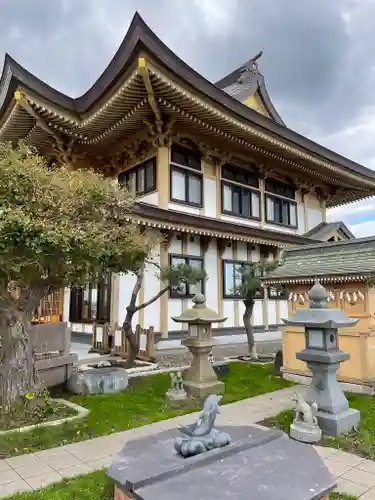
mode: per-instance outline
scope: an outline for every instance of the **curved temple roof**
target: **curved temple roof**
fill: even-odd
[[[263,77],[257,72],[257,90],[265,103],[271,117],[267,117],[244,104],[224,90],[229,85],[228,80],[238,71],[243,72],[244,66],[230,74],[215,85],[200,75],[174,54],[152,31],[137,12],[120,47],[106,69],[89,90],[79,98],[74,99],[54,89],[29,72],[7,54],[0,82],[0,140],[28,139],[30,143],[42,145],[49,137],[48,127],[58,131],[63,137],[74,140],[84,148],[97,144],[104,144],[105,140],[130,137],[136,133],[153,112],[176,119],[183,129],[194,129],[217,138],[220,135],[238,148],[266,156],[283,167],[289,175],[298,178],[298,173],[303,171],[309,175],[314,186],[320,180],[338,190],[326,206],[333,206],[375,195],[375,172],[368,169],[306,138],[286,127],[274,108],[265,89]],[[144,70],[152,89],[145,85]],[[42,120],[46,125],[43,132],[41,125]],[[15,92],[20,99],[15,100]]]

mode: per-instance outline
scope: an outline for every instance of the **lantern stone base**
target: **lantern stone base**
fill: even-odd
[[[208,395],[223,392],[225,387],[224,383],[219,381],[215,372],[208,358],[208,355],[214,345],[212,340],[207,340],[185,339],[182,343],[189,349],[193,357],[193,359],[189,368],[184,375],[184,389],[190,397],[197,398],[204,398]]]
[[[205,383],[185,382],[184,387],[189,396],[193,398],[197,398],[202,399],[212,394],[216,394],[224,392],[225,388],[225,384],[222,382],[217,380],[217,381],[209,383]]]
[[[333,414],[322,411],[318,411],[317,415],[318,423],[324,434],[330,436],[337,436],[341,434],[345,433],[359,426],[360,420],[360,412],[355,409],[349,408],[342,412],[337,414]]]

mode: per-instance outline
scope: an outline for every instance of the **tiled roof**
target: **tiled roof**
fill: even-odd
[[[354,239],[355,237],[345,224],[341,220],[336,222],[332,222],[328,223],[326,222],[322,222],[317,225],[305,233],[304,234],[305,237],[315,239],[319,241],[327,241],[327,236],[333,231],[342,232],[349,239]]]
[[[263,280],[268,283],[277,282],[300,282],[314,281],[317,277],[322,281],[338,281],[350,279],[357,279],[360,277],[375,276],[375,236],[366,238],[356,239],[339,242],[333,242],[323,243],[287,248],[283,250],[280,261],[280,265]]]

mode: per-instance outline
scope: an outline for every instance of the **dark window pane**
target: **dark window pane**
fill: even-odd
[[[198,292],[204,293],[204,286],[203,280],[195,285],[187,285],[186,283],[182,283],[172,286],[171,292],[171,296],[178,297],[188,297],[194,295]],[[188,265],[193,268],[204,270],[204,263],[203,259],[198,257],[196,258],[182,256],[170,255],[170,262],[171,266]]]
[[[178,145],[172,145],[171,152],[171,161],[174,163],[196,169],[197,170],[201,170],[201,156],[200,154]]]
[[[134,184],[135,186],[136,194],[139,196],[154,190],[156,189],[156,158],[153,158],[141,164],[134,167],[129,170],[118,175],[118,182],[123,185],[124,185],[130,189]]]
[[[110,319],[110,280],[108,276],[106,279],[86,284],[84,287],[72,289],[71,294],[69,318],[70,322],[86,322],[91,321],[108,322]]]
[[[265,184],[265,190],[268,192],[293,199],[295,198],[295,194],[296,190],[294,186],[289,185],[273,179],[266,179]]]
[[[153,163],[149,163],[145,168],[145,189],[146,191],[150,191],[156,188],[155,175],[155,167]]]
[[[241,215],[248,218],[251,216],[251,193],[249,190],[243,189],[242,192],[242,206]]]

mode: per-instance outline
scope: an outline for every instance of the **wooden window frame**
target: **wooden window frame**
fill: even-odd
[[[221,180],[221,213],[227,215],[238,217],[243,219],[250,220],[261,221],[261,198],[260,191],[229,181],[225,180]],[[237,188],[241,189],[240,196],[240,212],[225,210],[224,205],[224,190],[225,186],[232,188]],[[258,195],[259,216],[252,216],[254,215],[247,216],[242,214],[243,192],[245,191],[250,194],[250,213],[252,210],[252,201],[251,199],[254,192]],[[233,205],[233,190],[232,192],[232,207]]]
[[[122,185],[128,186],[130,182],[130,176],[134,173],[134,187],[132,184],[131,188],[137,197],[146,195],[156,191],[157,189],[157,168],[156,157],[152,157],[138,165],[135,166],[130,169],[123,172],[118,175],[118,182]],[[149,165],[147,164],[152,164],[153,180],[152,186],[146,188],[146,169]],[[140,173],[143,168],[145,171],[145,177],[144,179],[145,187],[142,191],[138,190],[139,178]]]
[[[265,208],[266,222],[270,224],[293,229],[298,229],[298,206],[297,201],[286,198],[272,194],[268,194],[266,191],[265,196],[264,204],[265,202]],[[290,209],[291,205],[295,207],[296,220],[296,224],[294,225],[282,222],[280,222],[269,219],[268,215],[267,204],[267,200],[270,200],[288,204]]]
[[[71,289],[70,296],[69,321],[72,323],[94,323],[103,324],[110,321],[111,299],[111,284],[112,282],[110,275],[107,280],[99,280],[96,282],[92,282],[88,283],[89,287],[88,312],[88,318],[83,318],[83,301],[84,287],[76,288]],[[92,290],[97,288],[97,296],[96,317],[92,319]],[[104,291],[105,287],[107,294],[107,303],[104,302]]]
[[[189,261],[193,260],[201,262],[202,266],[202,271],[204,271],[204,257],[198,256],[188,255],[184,255],[173,253],[169,254],[169,263],[171,267],[173,264],[173,259],[185,260],[185,265],[190,265]],[[181,293],[177,292],[170,289],[169,293],[169,297],[172,298],[185,299],[194,297],[195,293],[190,293],[190,286],[196,286],[194,285],[190,285],[186,284],[186,293]],[[205,281],[204,279],[200,281],[202,281],[201,292],[203,295],[205,292]]]
[[[248,267],[256,263],[238,260],[228,259],[222,259],[222,267],[221,265],[222,273],[222,295],[223,299],[238,300],[243,300],[243,297],[237,294],[233,293],[226,293],[226,279],[225,266],[228,264],[238,265]],[[264,298],[264,290],[262,289],[257,296],[255,300]],[[233,289],[235,285],[234,282],[233,285]],[[233,279],[235,276],[233,274]]]
[[[204,205],[204,178],[202,170],[201,155],[183,146],[173,144],[171,148],[170,177],[170,201],[172,202],[197,208],[202,208]],[[173,197],[173,172],[183,173],[185,177],[185,193],[184,200]],[[200,189],[199,196],[200,194],[200,202],[197,203],[190,200],[189,179],[192,177],[199,179]],[[183,156],[194,158],[194,162],[190,162],[188,158],[185,163],[177,163],[173,158],[174,151],[178,152]]]

